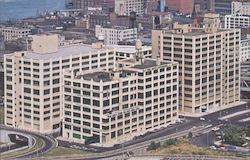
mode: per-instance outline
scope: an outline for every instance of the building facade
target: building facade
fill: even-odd
[[[165,127],[174,122],[178,119],[178,63],[148,59],[139,59],[138,61],[134,59],[126,59],[117,63],[117,68],[112,72],[106,72],[95,70],[74,75],[71,71],[66,71],[64,75],[64,104],[63,137],[70,140],[86,143],[84,144],[98,143],[103,146],[110,144],[121,143],[121,141],[126,141],[136,136],[143,134],[148,131]]]
[[[15,39],[27,37],[30,33],[31,35],[31,30],[29,29],[20,28],[8,27],[2,27],[4,26],[0,27],[0,34],[1,32],[4,37],[5,42],[6,41],[15,40]]]
[[[96,25],[95,31],[95,35],[98,39],[99,36],[103,36],[104,38],[104,44],[107,45],[117,45],[118,43],[123,41],[128,42],[132,42],[136,40],[137,38],[137,29],[135,28],[129,28],[118,26],[110,28],[105,28],[98,25]]]
[[[63,77],[63,69],[70,69],[75,72],[96,69],[102,69],[107,70],[112,69],[115,61],[115,54],[114,49],[107,47],[100,48],[102,45],[75,45],[64,47],[58,47],[58,37],[54,35],[37,35],[31,37],[29,44],[30,46],[29,51],[16,52],[11,54],[4,55],[4,69],[5,77],[4,81],[5,89],[4,93],[5,97],[5,125],[17,128],[26,129],[32,131],[43,133],[49,133],[58,130],[61,124],[62,112],[62,90],[61,85]]]
[[[166,0],[166,4],[169,10],[171,10],[179,12],[185,14],[191,14],[193,10],[194,2],[194,0]]]
[[[241,0],[237,1],[232,1],[232,9],[231,14],[236,15],[250,16],[250,1],[248,0]]]
[[[146,1],[144,0],[115,0],[115,13],[119,15],[120,16],[129,16],[132,11],[136,12],[137,15],[143,15],[145,12],[145,6]]]
[[[240,101],[240,85],[239,81],[240,73],[239,63],[240,55],[240,29],[219,29],[219,15],[208,15],[204,19],[205,27],[203,28],[191,28],[191,25],[174,25],[175,29],[170,31],[166,30],[153,30],[152,35],[152,42],[153,58],[155,55],[159,55],[165,60],[174,61],[179,62],[180,84],[179,95],[180,93],[179,100],[180,112],[189,113],[198,113],[207,112],[214,109],[219,109],[220,106],[223,106]]]
[[[241,42],[241,62],[243,62],[250,61],[250,34],[245,35],[247,36],[242,37]]]
[[[142,58],[152,58],[152,47],[150,46],[142,46],[142,48],[138,51],[135,46],[119,45],[112,45],[112,46],[115,50],[116,56],[116,60],[131,59],[135,57],[138,52],[144,57]]]
[[[232,4],[231,6],[233,0],[215,0],[215,12],[221,14],[226,15],[231,13],[231,8]]]
[[[250,27],[250,16],[242,16],[230,15],[226,15],[225,18],[225,28],[246,28]]]

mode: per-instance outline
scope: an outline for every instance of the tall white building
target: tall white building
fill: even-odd
[[[204,28],[191,28],[191,25],[175,25],[173,30],[153,30],[152,33],[153,56],[160,55],[165,60],[179,62],[179,78],[180,82],[179,99],[180,112],[188,113],[189,114],[207,112],[218,109],[222,106],[235,103],[240,101],[240,82],[239,84],[240,74],[239,62],[240,56],[240,29],[220,29],[219,15],[207,14],[204,20],[205,25]]]
[[[135,136],[141,135],[148,131],[165,127],[174,122],[178,119],[178,63],[151,59],[142,59],[125,59],[117,63],[115,70],[111,72],[96,70],[91,70],[74,75],[73,71],[65,71],[64,78],[64,104],[63,135],[65,139],[81,142],[86,144],[93,143],[98,143],[103,146],[110,145],[131,139]]]
[[[0,26],[0,34],[1,32],[4,37],[5,42],[6,41],[15,40],[15,39],[27,37],[30,33],[31,35],[31,30],[29,29],[22,28],[8,27]]]
[[[113,69],[115,61],[115,53],[113,48],[102,46],[101,44],[89,45],[73,45],[65,47],[59,47],[57,35],[37,35],[29,37],[29,51],[22,51],[4,55],[4,71],[5,75],[4,80],[5,89],[4,93],[5,101],[5,124],[8,126],[19,128],[42,133],[48,133],[59,129],[61,121],[63,108],[62,97],[62,88],[63,70],[68,69],[72,70],[74,72],[81,72],[95,69],[108,70]]]
[[[146,0],[115,0],[115,13],[121,16],[129,16],[132,11],[136,12],[137,15],[143,15],[145,11],[145,6]]]
[[[247,62],[245,61],[250,60],[250,34],[245,35],[247,36],[242,37],[241,42],[241,62]]]
[[[237,1],[232,1],[232,9],[231,14],[234,15],[241,15],[250,16],[250,1],[248,0],[237,0],[239,1],[235,0]]]
[[[128,42],[132,42],[136,40],[137,38],[137,28],[129,28],[118,26],[110,28],[106,28],[99,26],[101,25],[96,25],[95,31],[95,35],[98,39],[100,36],[104,38],[103,40],[105,45],[117,45],[119,41],[120,42],[124,41]]]

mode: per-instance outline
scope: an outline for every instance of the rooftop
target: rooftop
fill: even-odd
[[[77,76],[76,78],[78,79],[82,78],[86,80],[90,80],[93,79],[93,81],[100,82],[102,80],[103,82],[107,82],[111,80],[110,73],[106,72],[102,72],[100,71],[98,72],[90,73]]]
[[[135,65],[130,68],[143,69],[154,67],[157,66],[156,61],[157,60],[149,60],[145,59],[144,63]],[[165,61],[161,61],[160,65],[164,65],[169,64],[171,63]]]
[[[135,48],[135,46],[123,45],[111,45],[110,47],[114,48],[115,50],[119,52],[130,53],[136,53],[137,51]],[[147,50],[152,50],[152,47],[150,46],[142,46],[142,51]]]
[[[203,28],[192,28],[192,31],[191,32],[183,33],[175,34],[177,33],[172,33],[172,30],[164,30],[164,33],[178,35],[193,36],[204,35],[211,34],[206,32],[205,31]],[[228,30],[226,29],[219,29],[216,33]]]
[[[84,54],[91,52],[97,52],[101,50],[113,49],[111,47],[105,46],[101,49],[95,49],[90,45],[82,45],[77,44],[79,45],[73,45],[65,47],[63,47],[59,48],[57,52],[49,53],[37,53],[29,51],[26,52],[25,57],[28,58],[42,60],[46,60],[61,57],[66,57],[71,55]]]

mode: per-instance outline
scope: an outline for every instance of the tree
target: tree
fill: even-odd
[[[238,126],[234,125],[229,125],[224,128],[224,134],[223,138],[225,143],[228,144],[239,146],[240,146],[245,143],[245,134],[242,129]]]
[[[249,137],[250,137],[250,124],[245,130],[246,136]]]
[[[155,150],[159,148],[160,148],[160,143],[155,143],[153,140],[148,147],[147,150]]]
[[[166,140],[163,145],[163,147],[167,147],[171,145],[175,145],[177,143],[177,139],[168,139],[170,140]]]
[[[189,132],[188,134],[188,138],[192,138],[193,136],[192,132]]]

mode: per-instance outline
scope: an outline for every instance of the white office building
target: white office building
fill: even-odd
[[[113,69],[115,61],[115,53],[113,48],[103,46],[97,43],[93,45],[84,45],[80,44],[63,47],[58,47],[58,35],[36,35],[30,37],[28,47],[30,51],[22,51],[4,55],[5,91],[4,90],[5,106],[5,125],[12,127],[19,128],[42,133],[47,133],[55,131],[59,129],[61,121],[63,108],[62,93],[62,88],[63,70],[68,69],[72,70],[74,72],[80,72],[97,69],[103,70],[107,71]]]
[[[178,62],[173,62],[150,59],[139,59],[125,59],[117,63],[115,70],[110,72],[110,71],[91,70],[80,73],[76,75],[71,71],[65,71],[64,76],[64,103],[63,138],[73,141],[82,142],[86,144],[94,143],[98,143],[103,146],[108,146],[128,140],[134,137],[159,128],[165,127],[174,122],[178,119]]]
[[[250,27],[250,16],[246,16],[232,15],[226,15],[225,18],[225,28],[246,28]]]
[[[14,40],[20,38],[24,38],[28,36],[30,33],[31,35],[31,31],[30,29],[20,28],[10,27],[0,26],[0,34],[1,32],[4,37],[4,40],[7,41]]]
[[[232,1],[232,9],[231,14],[236,15],[241,15],[250,16],[250,1],[248,0],[239,0],[237,1]]]
[[[136,40],[137,38],[137,28],[129,28],[118,26],[117,26],[110,28],[106,28],[99,26],[101,25],[96,25],[95,31],[95,35],[98,39],[101,35],[104,39],[104,44],[107,45],[117,45],[119,41],[120,42],[132,42]]]
[[[145,11],[145,0],[115,0],[115,13],[121,16],[129,16],[132,11],[136,12],[137,15],[143,15]]]
[[[240,101],[240,56],[240,29],[220,29],[219,15],[215,14],[206,14],[204,21],[205,24],[204,28],[192,28],[189,24],[181,25],[175,25],[173,30],[153,30],[152,35],[153,56],[160,55],[165,60],[179,62],[179,80],[180,78],[179,100],[180,112],[187,114],[203,113],[207,112],[208,113],[213,110],[218,110],[221,106],[225,106],[236,103]]]

